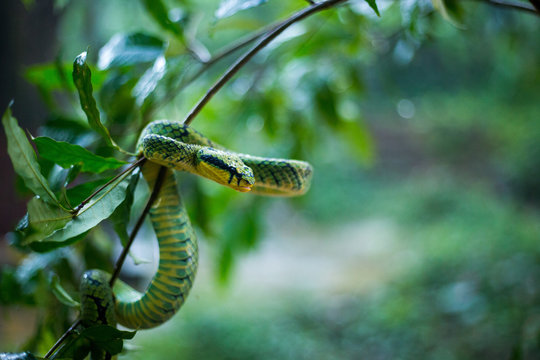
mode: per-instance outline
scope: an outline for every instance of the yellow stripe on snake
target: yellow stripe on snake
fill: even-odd
[[[172,169],[192,172],[238,191],[269,195],[290,196],[301,195],[308,190],[312,174],[312,167],[304,161],[258,157],[232,152],[214,143],[193,129],[177,122],[165,121],[153,121],[142,131],[137,147],[138,153],[149,160],[143,166],[143,175],[149,186],[153,187],[161,167],[167,167],[164,182],[157,199],[150,210],[150,217],[159,245],[159,264],[158,269],[146,291],[141,294],[121,281],[117,281],[112,292],[108,284],[110,275],[100,270],[89,270],[83,276],[80,287],[81,297],[81,319],[83,326],[106,324],[115,326],[117,322],[132,329],[143,329],[158,326],[172,317],[184,302],[192,286],[197,269],[198,251],[196,236],[180,197]]]

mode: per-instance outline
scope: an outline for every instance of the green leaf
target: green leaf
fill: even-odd
[[[98,346],[100,349],[104,350],[111,355],[115,355],[120,353],[122,351],[123,347],[123,341],[119,339],[112,339],[114,340],[102,341],[95,341],[94,344]]]
[[[108,121],[115,124],[126,124],[133,121],[133,118],[138,115],[138,111],[135,108],[135,99],[132,94],[133,88],[139,80],[138,76],[135,77],[134,74],[117,72],[118,73],[111,73],[101,88],[99,94],[99,99],[102,110],[107,116]]]
[[[65,224],[71,220],[72,216],[69,212],[61,208],[48,204],[38,197],[33,197],[28,204],[28,222],[31,229],[38,234],[43,237],[50,235],[53,232],[65,226]],[[23,243],[29,243],[26,239]]]
[[[464,12],[462,6],[458,0],[432,0],[433,7],[438,10],[444,18],[454,26],[461,29],[465,28],[464,21]]]
[[[74,181],[81,171],[82,166],[80,164],[76,164],[69,167],[69,170],[64,181],[64,189],[63,189],[65,192],[65,187],[70,184]]]
[[[48,63],[44,64],[40,64],[27,67],[24,75],[25,79],[31,83],[41,87],[48,91],[61,90],[65,89],[66,85],[63,76],[68,76],[71,70],[71,64],[63,64],[59,65],[52,63]]]
[[[49,284],[53,293],[60,302],[65,305],[72,307],[79,307],[80,303],[74,300],[66,291],[60,284],[59,278],[56,274],[52,274],[49,280]]]
[[[129,239],[129,235],[127,231],[127,227],[129,223],[131,210],[134,199],[134,193],[140,177],[138,171],[135,171],[132,175],[127,189],[125,199],[117,208],[111,217],[114,229],[121,241],[122,245],[126,246]],[[140,258],[130,251],[129,254],[135,264],[136,265],[150,262],[141,258]]]
[[[37,147],[40,156],[53,162],[64,168],[69,168],[74,165],[81,165],[81,171],[85,172],[100,173],[106,170],[115,169],[128,163],[111,157],[106,158],[94,154],[80,146],[61,141],[57,141],[48,137],[38,137],[33,139]]]
[[[103,70],[116,67],[126,66],[143,63],[150,63],[155,61],[159,56],[163,55],[165,48],[165,44],[163,40],[143,33],[134,33],[132,34],[118,34],[112,37],[107,44],[102,47],[99,53],[98,67]]]
[[[119,330],[112,326],[106,325],[97,325],[85,329],[81,332],[81,336],[87,337],[89,339],[93,341],[107,341],[117,339],[132,339],[135,335],[137,331],[123,331]]]
[[[377,15],[378,16],[380,17],[380,15],[376,2],[376,0],[365,0],[368,4],[374,11]]]
[[[160,0],[143,0],[143,3],[147,11],[158,24],[165,30],[169,31],[178,37],[183,42],[183,30],[180,26],[180,24],[172,21],[171,20],[168,15],[168,11],[164,3]]]
[[[125,152],[112,139],[107,128],[101,123],[100,114],[93,96],[93,89],[91,79],[91,73],[90,69],[86,63],[87,52],[84,52],[77,56],[73,64],[73,72],[72,74],[74,83],[78,91],[80,100],[81,107],[87,116],[88,122],[91,128],[103,137],[108,145],[120,151]]]
[[[215,13],[215,17],[219,19],[228,17],[233,15],[242,10],[258,6],[266,2],[268,0],[222,0],[218,9]]]
[[[103,185],[113,178],[108,177],[102,178],[97,180],[86,182],[82,184],[78,185],[66,190],[66,194],[69,200],[72,205],[77,205],[81,203],[85,199],[95,190],[99,187]]]
[[[129,237],[126,228],[129,222],[131,209],[134,199],[134,193],[140,177],[139,171],[135,171],[132,175],[128,186],[126,192],[126,196],[124,200],[117,208],[111,217],[112,222],[113,221],[115,230],[119,236],[123,245],[126,245]]]
[[[52,119],[48,120],[46,124],[40,128],[41,135],[44,136],[52,137],[61,141],[74,142],[84,136],[93,135],[87,121],[82,119],[73,119],[58,117],[53,117]]]
[[[155,60],[153,67],[147,70],[141,77],[139,81],[136,85],[133,90],[133,95],[135,96],[137,104],[140,106],[142,106],[144,102],[149,95],[154,91],[157,86],[159,82],[164,76],[166,72],[167,66],[166,60],[164,56],[160,56]]]
[[[12,116],[10,107],[8,107],[2,118],[2,123],[6,132],[8,152],[15,171],[23,180],[26,186],[33,192],[48,202],[59,204],[47,181],[41,173],[40,167],[37,161],[35,152],[26,136],[24,132],[19,126],[17,120]]]
[[[97,325],[85,329],[81,332],[81,336],[90,340],[96,346],[112,355],[119,354],[122,350],[123,344],[122,340],[131,339],[135,336],[136,331],[122,331],[108,325]]]
[[[47,251],[56,247],[66,246],[77,240],[82,238],[80,236],[93,228],[105,219],[107,219],[122,202],[126,195],[126,190],[128,183],[125,179],[127,175],[124,175],[106,188],[79,211],[78,215],[70,221],[62,228],[57,230],[47,237],[33,243],[31,247],[37,251]]]

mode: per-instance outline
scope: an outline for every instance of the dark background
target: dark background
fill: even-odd
[[[52,0],[37,1],[30,9],[26,8],[20,0],[3,0],[0,5],[0,50],[1,54],[0,59],[0,108],[3,114],[10,101],[14,100],[12,110],[22,127],[32,130],[41,123],[47,114],[46,110],[35,87],[31,85],[24,79],[23,74],[25,66],[50,61],[55,57],[58,50],[56,36],[59,13],[54,12]],[[0,223],[0,233],[9,232],[25,212],[25,202],[16,195],[14,184],[13,171],[4,171],[0,178],[1,198],[2,203],[10,205],[0,207],[0,216],[4,219]],[[4,133],[1,129],[0,144],[0,167],[5,170],[13,167],[6,151],[6,139]]]

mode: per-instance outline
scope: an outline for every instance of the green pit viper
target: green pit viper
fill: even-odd
[[[313,168],[306,162],[293,160],[258,157],[232,152],[211,141],[193,129],[180,123],[162,120],[150,123],[141,133],[137,147],[138,154],[148,159],[143,166],[142,173],[150,188],[154,187],[160,167],[167,167],[162,188],[150,211],[150,217],[159,245],[159,261],[158,270],[144,293],[140,293],[121,281],[117,281],[112,291],[108,284],[111,275],[101,270],[90,270],[84,273],[80,284],[81,302],[81,324],[87,327],[100,324],[114,325],[118,323],[131,329],[146,329],[160,325],[172,317],[184,302],[192,286],[197,269],[198,259],[198,247],[195,233],[180,197],[172,169],[187,171],[207,178],[238,191],[269,195],[290,196],[301,195],[309,189]]]

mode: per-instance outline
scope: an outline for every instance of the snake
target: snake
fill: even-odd
[[[159,173],[164,171],[162,187],[149,212],[150,218],[159,246],[159,260],[158,269],[144,293],[139,292],[120,280],[116,281],[113,289],[108,285],[111,275],[102,270],[88,270],[83,274],[80,285],[82,326],[109,325],[114,326],[118,323],[134,330],[153,328],[169,320],[184,303],[192,287],[197,270],[198,260],[198,248],[196,236],[179,193],[173,170],[186,171],[203,177],[240,192],[249,192],[262,195],[295,196],[303,194],[309,189],[313,171],[312,166],[305,161],[261,157],[233,152],[212,141],[194,129],[181,123],[167,120],[159,120],[149,123],[141,132],[137,145],[138,156],[147,158],[142,168],[142,174],[151,189],[155,186]]]

